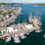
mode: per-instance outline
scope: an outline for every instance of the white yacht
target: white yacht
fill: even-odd
[[[19,35],[21,38],[22,39],[26,38],[26,35],[23,33],[22,33]]]
[[[5,42],[9,42],[11,40],[11,36],[7,37],[6,36]]]
[[[44,37],[45,39],[45,34],[43,35]]]
[[[15,43],[20,43],[21,41],[19,36],[15,37],[13,37]]]
[[[13,34],[12,37],[13,38],[15,43],[20,43],[21,41],[19,35]]]
[[[42,31],[43,30],[35,30],[36,33],[38,33]]]

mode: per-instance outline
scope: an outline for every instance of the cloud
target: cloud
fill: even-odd
[[[0,0],[0,3],[45,3],[45,0]]]

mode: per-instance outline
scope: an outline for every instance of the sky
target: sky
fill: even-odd
[[[45,3],[45,0],[0,0],[0,3]]]

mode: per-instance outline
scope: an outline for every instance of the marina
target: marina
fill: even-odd
[[[13,24],[7,27],[5,27],[5,25],[7,25],[10,24],[14,20],[13,18],[15,18],[15,16],[14,17],[12,16],[12,18],[11,19],[9,18],[7,20],[5,20],[7,23],[4,22],[3,26],[4,26],[4,28],[2,27],[2,29],[0,31],[1,32],[2,36],[0,38],[4,38],[6,40],[7,43],[9,41],[11,40],[11,37],[14,39],[14,42],[19,43],[20,41],[19,37],[21,37],[21,39],[23,39],[26,38],[25,34],[29,33],[35,30],[35,32],[41,32],[41,30],[40,30],[40,26],[42,26],[40,25],[41,22],[40,21],[39,18],[35,16],[35,18],[32,18],[32,15],[29,15],[29,22],[30,22],[30,24],[26,24],[26,23],[23,24],[23,23],[22,24],[21,23],[16,25],[16,24]],[[8,34],[7,36],[6,34]],[[8,22],[7,21],[8,20]],[[12,36],[10,37],[10,36]],[[1,24],[2,25],[2,24]],[[4,36],[5,35],[5,36]]]
[[[24,4],[22,6],[20,5],[18,6],[18,4],[17,5],[15,5],[15,8],[13,7],[11,8],[9,7],[8,8],[6,7],[6,8],[2,8],[2,9],[0,9],[0,11],[2,11],[2,12],[0,12],[0,14],[1,16],[0,16],[0,40],[4,40],[5,43],[11,42],[12,39],[13,38],[13,41],[15,43],[27,42],[27,41],[22,41],[22,40],[27,40],[27,38],[30,38],[28,40],[30,40],[28,43],[31,41],[31,38],[33,40],[35,39],[36,40],[37,39],[38,40],[37,38],[39,38],[38,36],[40,36],[40,33],[43,34],[41,32],[43,32],[41,25],[42,26],[42,22],[41,21],[42,19],[40,18],[40,13],[42,12],[40,11],[40,13],[36,15],[36,12],[34,10],[36,10],[37,11],[37,13],[39,12],[39,10],[41,10],[42,8],[38,10],[38,8],[34,6],[32,6],[35,7],[36,9],[34,9],[32,12],[31,8],[33,9],[32,7],[30,7],[30,8],[28,7],[29,5],[27,4],[27,5],[26,4],[24,5]],[[30,9],[29,11],[28,8]],[[32,13],[34,12],[35,14]],[[25,8],[27,6],[27,8]],[[32,35],[34,35],[34,37]],[[35,37],[35,35],[37,36]],[[28,18],[28,21],[27,21]],[[7,11],[7,10],[9,10]],[[7,12],[5,13],[5,12]],[[24,12],[26,12],[24,13]],[[5,16],[3,17],[3,16]],[[2,19],[4,19],[2,20]],[[33,38],[35,38],[33,39]],[[26,5],[26,6],[25,5]],[[31,5],[30,5],[31,6]],[[17,6],[17,7],[16,7]],[[24,6],[24,7],[23,6]],[[43,16],[42,16],[43,17]],[[34,33],[34,34],[33,33]],[[38,34],[39,34],[39,35]],[[29,37],[28,37],[29,36]],[[39,40],[40,40],[40,39]],[[35,42],[35,41],[34,42]]]

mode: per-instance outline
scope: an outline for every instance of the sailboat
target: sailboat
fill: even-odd
[[[33,23],[33,18],[31,14],[29,16],[29,23],[33,24],[31,23]]]

